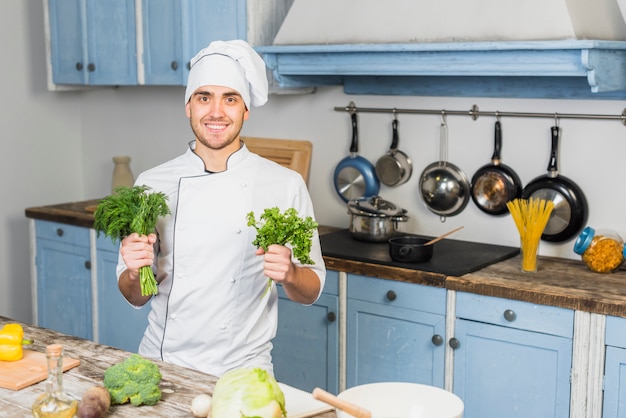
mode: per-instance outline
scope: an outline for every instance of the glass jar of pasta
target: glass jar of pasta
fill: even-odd
[[[575,253],[581,255],[582,260],[591,271],[602,273],[611,273],[617,270],[623,263],[626,256],[626,250],[623,239],[616,232],[605,229],[600,229],[596,230],[588,225],[581,233],[575,242],[574,249]]]

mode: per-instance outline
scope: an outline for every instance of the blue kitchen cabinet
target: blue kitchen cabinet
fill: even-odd
[[[147,317],[150,310],[149,303],[140,308],[133,307],[124,298],[118,288],[116,272],[119,244],[115,244],[108,238],[101,234],[96,240],[97,256],[97,318],[98,342],[132,352],[137,352],[138,347],[148,323]]]
[[[606,321],[606,328],[605,343],[606,347],[605,360],[604,393],[602,418],[626,418],[626,318],[620,318],[612,316],[607,316]]]
[[[87,339],[92,339],[92,310],[91,262],[88,229],[54,222],[36,220],[35,225],[36,249],[35,262],[37,279],[36,286],[36,318],[37,325],[67,334]]]
[[[137,70],[135,12],[135,0],[110,0],[106,1],[90,0],[47,0],[47,4],[52,80],[54,84],[85,85],[137,85]]]
[[[455,335],[448,343],[454,348],[454,371],[453,378],[454,392],[465,402],[465,418],[521,418],[536,417],[569,418],[570,394],[570,373],[572,361],[574,312],[567,309],[537,305],[524,302],[459,292],[457,296]]]
[[[389,381],[412,382],[444,387],[444,376],[446,289],[349,274],[347,288],[346,373],[346,388],[374,382]]]
[[[142,0],[143,62],[144,83],[150,85],[185,85],[188,76],[190,60],[200,50],[215,40],[247,39],[246,10],[247,0]]]
[[[332,393],[337,393],[339,386],[339,317],[338,272],[328,270],[324,290],[315,304],[308,306],[288,300],[282,286],[277,286],[279,298],[278,311],[278,327],[277,334],[273,341],[273,348],[272,355],[275,375],[277,380],[306,391],[311,391],[316,387],[320,387]]]
[[[119,291],[115,272],[118,258],[118,245],[113,243],[103,235],[95,238],[96,248],[91,247],[91,237],[97,233],[89,228],[35,219],[35,245],[36,291],[35,300],[37,325],[71,335],[87,339],[136,353],[147,324],[148,306],[137,309],[128,304]]]

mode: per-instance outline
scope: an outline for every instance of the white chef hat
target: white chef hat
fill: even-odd
[[[210,45],[199,52],[190,62],[191,66],[189,73],[185,96],[185,105],[196,89],[205,85],[216,85],[229,87],[234,89],[240,93],[248,109],[252,106],[261,106],[267,102],[268,94],[268,83],[265,63],[258,53],[246,42],[242,40],[233,40],[229,41],[212,41]]]

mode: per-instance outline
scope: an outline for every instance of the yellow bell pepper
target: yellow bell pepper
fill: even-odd
[[[0,361],[15,361],[20,360],[23,356],[23,349],[22,345],[28,344],[32,344],[32,340],[28,340],[24,339],[24,332],[22,326],[19,324],[11,323],[5,325],[0,331]]]

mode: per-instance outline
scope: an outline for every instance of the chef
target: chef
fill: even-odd
[[[239,136],[242,126],[249,116],[250,108],[263,105],[268,100],[268,84],[264,61],[244,40],[214,41],[192,59],[185,95],[185,110],[195,137],[182,155],[140,174],[134,184],[147,186],[166,195],[171,214],[159,220],[155,233],[146,236],[130,235],[122,241],[117,272],[120,291],[133,306],[140,307],[150,302],[149,323],[139,347],[139,353],[149,358],[163,360],[218,376],[231,369],[242,367],[260,367],[272,372],[271,341],[277,330],[277,293],[274,285],[266,295],[268,279],[281,284],[290,300],[307,305],[315,302],[323,289],[326,274],[317,232],[314,233],[310,257],[315,264],[302,266],[293,256],[289,246],[271,245],[266,252],[252,245],[256,231],[247,225],[247,213],[252,212],[258,217],[265,209],[277,207],[282,211],[295,207],[300,217],[314,216],[313,206],[304,181],[299,174],[250,152]],[[142,297],[139,280],[139,267],[151,265],[158,283],[158,295]]]

